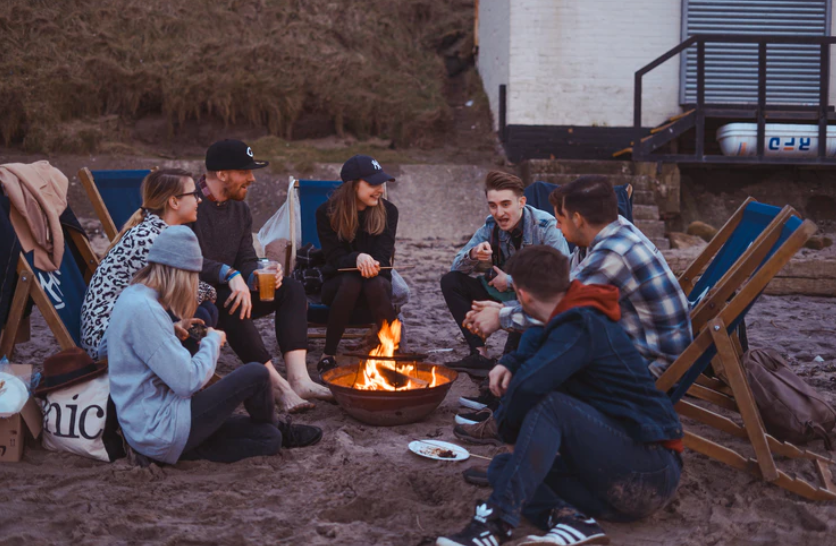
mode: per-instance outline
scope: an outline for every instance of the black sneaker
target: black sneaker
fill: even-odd
[[[330,356],[326,356],[319,361],[317,365],[317,371],[321,381],[322,374],[328,371],[337,367],[337,363],[335,358]]]
[[[477,353],[473,353],[460,360],[451,362],[445,364],[448,368],[468,374],[473,377],[479,378],[483,378],[487,377],[490,371],[496,364],[496,360],[485,357]]]
[[[499,407],[500,399],[493,395],[487,388],[476,397],[459,397],[459,404],[475,411],[479,411],[487,409],[494,411]]]
[[[599,544],[610,544],[610,539],[593,518],[588,518],[580,513],[570,516],[556,517],[550,518],[550,531],[544,536],[530,535],[521,542],[519,546],[551,545],[572,546]]]
[[[455,418],[455,423],[459,425],[472,425],[480,423],[490,418],[492,414],[492,410],[485,410],[483,411],[457,414]]]
[[[498,512],[494,507],[486,502],[477,502],[474,517],[465,529],[459,533],[443,537],[437,537],[436,546],[497,546],[510,538],[513,528],[500,519]]]
[[[505,444],[499,437],[497,424],[490,410],[485,410],[491,414],[484,421],[471,425],[455,425],[453,431],[455,436],[460,439],[469,443],[481,445],[490,445],[501,446]]]
[[[287,417],[286,421],[279,421],[277,427],[282,435],[282,447],[287,448],[294,448],[311,446],[319,442],[322,437],[322,430],[318,427],[307,425],[292,424],[291,418]]]
[[[464,481],[470,484],[482,487],[486,487],[490,486],[486,469],[482,467],[474,466],[463,471],[462,474]]]

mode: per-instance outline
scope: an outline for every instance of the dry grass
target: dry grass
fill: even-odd
[[[269,133],[290,140],[293,122],[306,112],[325,113],[333,119],[336,134],[347,132],[360,136],[379,135],[394,139],[399,145],[418,144],[450,123],[451,115],[443,97],[444,65],[437,52],[445,37],[458,33],[471,34],[474,2],[462,0],[67,0],[4,0],[0,5],[0,135],[6,144],[22,143],[26,149],[46,151],[63,145],[54,133],[58,124],[113,115],[129,120],[160,112],[167,117],[172,133],[186,120],[213,118],[228,123],[244,122],[269,128]],[[72,137],[80,147],[95,146],[95,136],[81,131]]]

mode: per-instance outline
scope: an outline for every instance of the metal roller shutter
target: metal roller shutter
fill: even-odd
[[[695,34],[765,34],[829,36],[830,0],[683,0],[683,39]],[[776,44],[767,46],[767,102],[773,104],[819,104],[819,46],[813,46]],[[706,44],[705,98],[707,103],[757,103],[757,44],[718,44]],[[696,47],[691,47],[682,58],[680,102],[684,104],[696,104]]]

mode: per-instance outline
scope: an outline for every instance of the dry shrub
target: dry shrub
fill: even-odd
[[[23,142],[28,149],[38,148],[59,122],[115,114],[131,120],[157,112],[166,115],[172,132],[184,121],[208,118],[267,127],[271,134],[290,139],[293,122],[306,112],[324,113],[333,118],[337,134],[386,135],[401,144],[420,144],[428,134],[450,123],[451,115],[443,97],[444,65],[437,52],[445,36],[472,32],[473,1],[403,0],[66,0],[2,0],[0,8],[0,114],[0,136],[6,143]]]

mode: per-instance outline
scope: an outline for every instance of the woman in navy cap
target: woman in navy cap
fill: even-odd
[[[330,306],[324,352],[318,366],[320,373],[336,366],[335,356],[338,344],[348,324],[353,311],[358,306],[366,307],[379,326],[385,321],[393,322],[397,315],[392,302],[391,270],[382,270],[381,267],[392,266],[399,209],[383,197],[386,182],[394,181],[393,177],[384,172],[379,163],[369,156],[357,155],[345,162],[341,170],[342,184],[316,212],[317,230],[326,262],[335,269],[356,268],[356,272],[339,273],[324,283],[321,292],[322,302]]]

